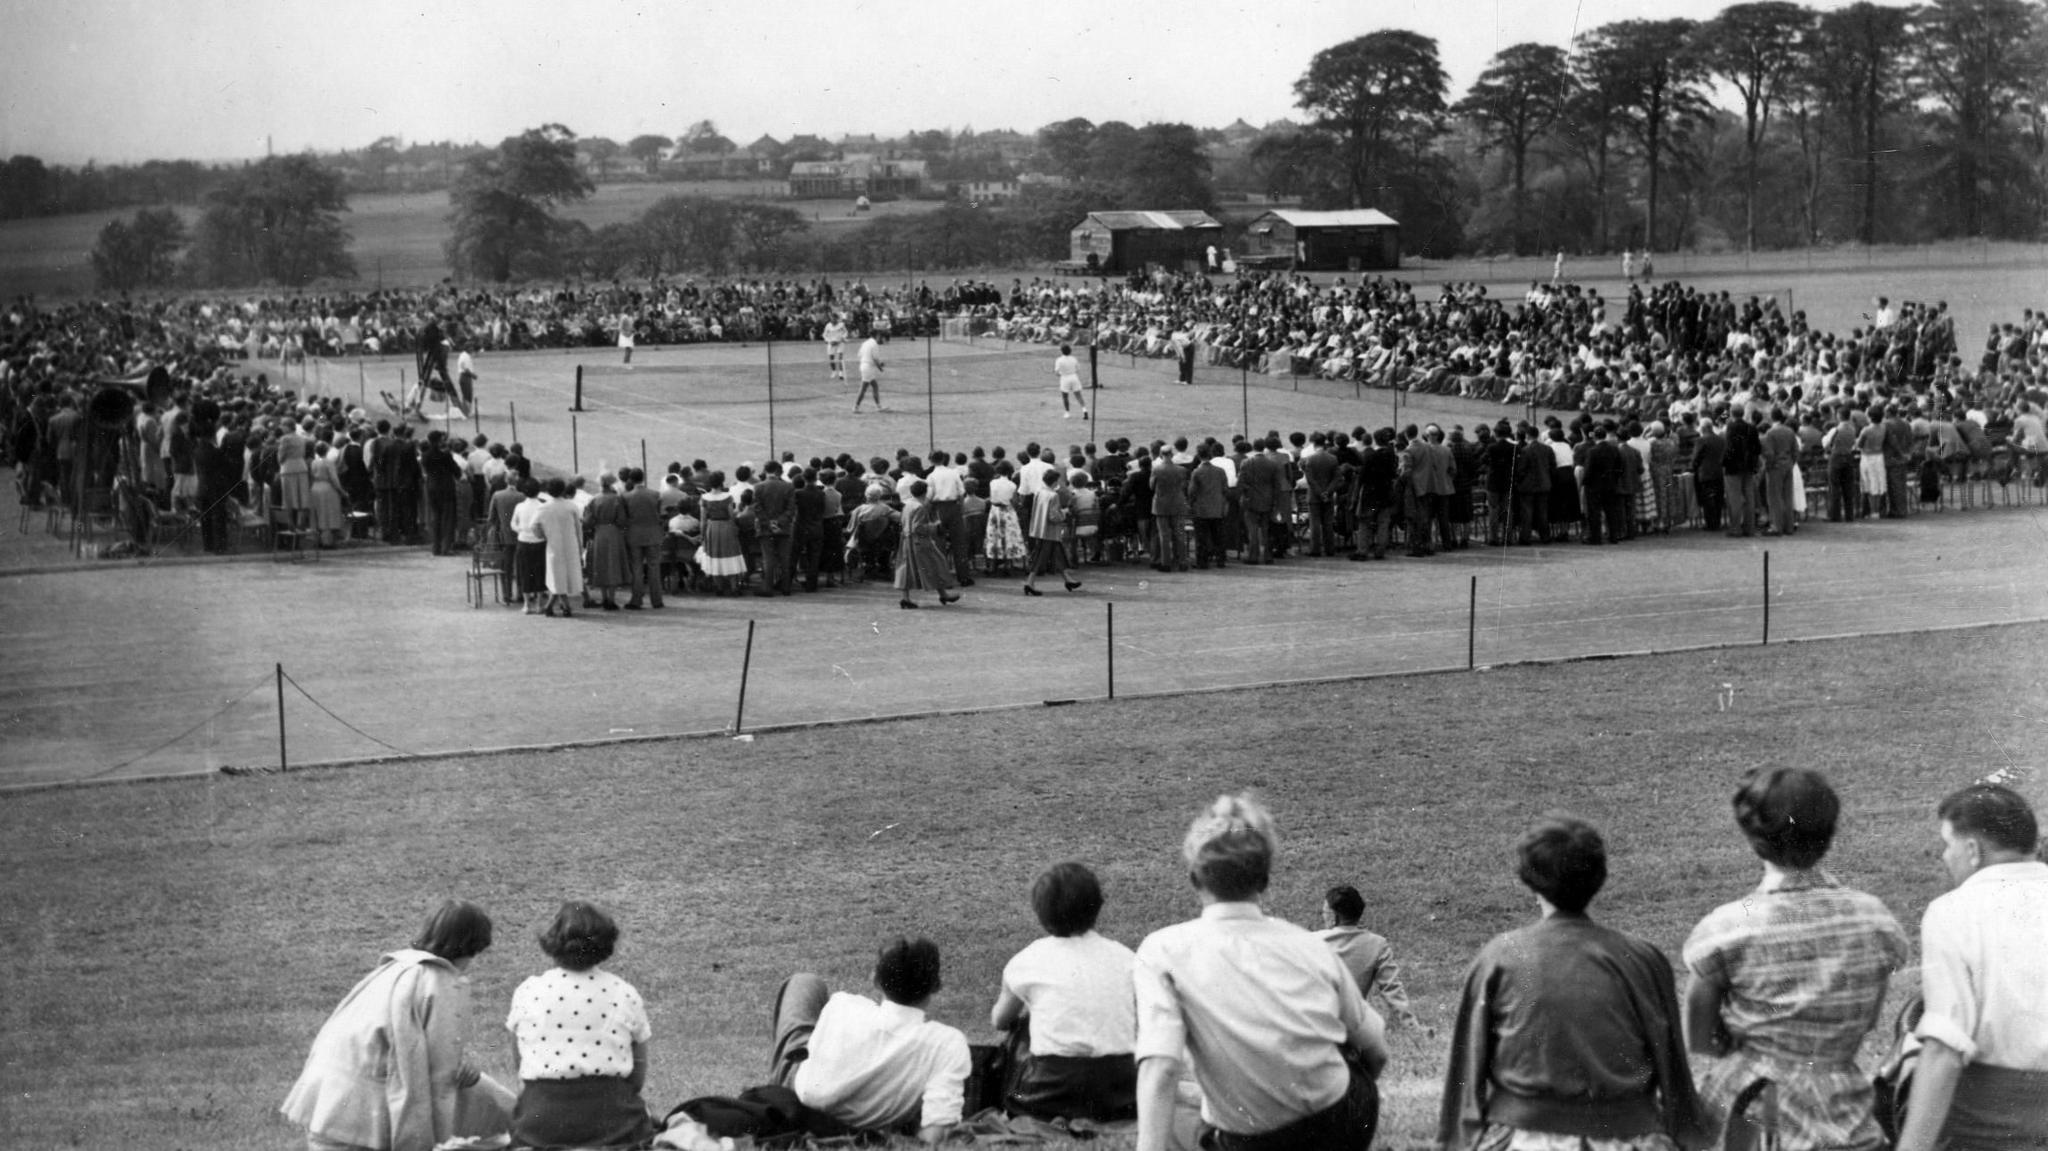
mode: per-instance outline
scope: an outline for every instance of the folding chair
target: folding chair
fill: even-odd
[[[267,522],[273,561],[282,554],[296,561],[309,551],[317,562],[319,553],[317,547],[307,549],[307,544],[312,531],[300,523],[294,511],[280,507],[274,507],[267,510]]]
[[[470,554],[472,562],[466,574],[465,599],[474,608],[480,608],[484,601],[486,583],[495,602],[504,603],[503,592],[504,556],[495,534],[485,528],[478,528],[471,532]]]

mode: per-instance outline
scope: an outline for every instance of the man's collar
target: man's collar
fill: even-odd
[[[1979,882],[1990,883],[2048,878],[2048,864],[2036,859],[1985,864],[1963,880],[1961,886]]]
[[[1264,913],[1256,902],[1244,901],[1221,901],[1204,905],[1200,917],[1210,920],[1261,920],[1265,918]]]
[[[878,1005],[879,1013],[886,1025],[892,1029],[902,1026],[912,1026],[925,1022],[926,1012],[921,1008],[905,1005],[883,998]]]

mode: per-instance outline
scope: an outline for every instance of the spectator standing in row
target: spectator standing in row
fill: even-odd
[[[624,521],[623,542],[630,595],[625,608],[640,611],[646,603],[656,610],[664,607],[661,573],[661,552],[666,533],[661,496],[646,485],[645,472],[635,467],[622,468],[620,475],[625,487],[621,501]]]

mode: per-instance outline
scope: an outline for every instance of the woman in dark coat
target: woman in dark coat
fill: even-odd
[[[940,549],[937,542],[936,521],[926,501],[928,488],[923,480],[912,482],[903,507],[903,528],[897,552],[895,585],[902,593],[900,607],[911,610],[920,607],[911,594],[917,589],[932,589],[937,591],[941,605],[957,602],[961,597],[947,592],[956,585],[952,562]]]

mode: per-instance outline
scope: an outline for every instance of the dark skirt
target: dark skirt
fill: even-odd
[[[1134,1057],[1129,1054],[1091,1057],[1033,1056],[1026,1054],[1004,1101],[1005,1111],[1045,1119],[1083,1119],[1095,1122],[1118,1122],[1136,1119],[1137,1068]]]
[[[518,541],[515,561],[517,585],[522,595],[543,595],[547,593],[546,581],[547,569],[547,545],[544,541],[537,543]]]
[[[1582,519],[1580,496],[1574,466],[1560,466],[1554,468],[1551,493],[1549,499],[1549,520],[1552,525],[1575,523]]]
[[[511,1142],[514,1147],[541,1149],[632,1146],[650,1141],[656,1131],[639,1092],[623,1077],[586,1077],[572,1080],[525,1080],[512,1116]]]

